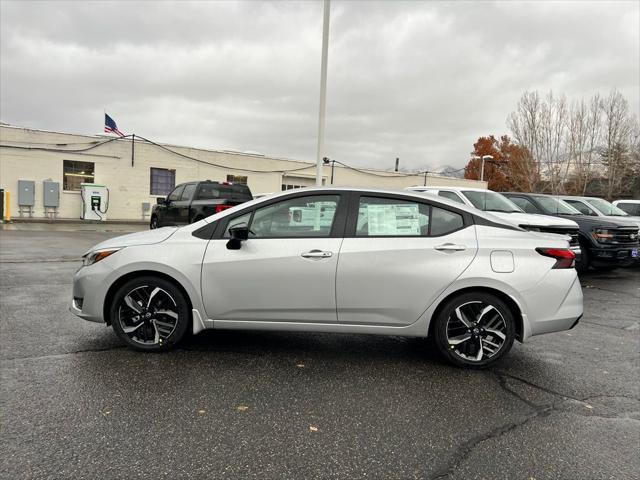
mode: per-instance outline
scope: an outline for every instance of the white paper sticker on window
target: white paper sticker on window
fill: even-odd
[[[378,205],[367,205],[368,235],[420,235],[419,210],[419,206],[416,204]]]

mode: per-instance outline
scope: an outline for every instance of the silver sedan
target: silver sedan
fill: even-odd
[[[516,339],[522,342],[534,335],[571,329],[582,315],[582,291],[574,267],[574,254],[568,247],[568,237],[525,231],[492,215],[444,199],[405,192],[338,188],[316,188],[290,191],[245,203],[184,227],[168,227],[114,238],[97,245],[83,256],[83,265],[75,275],[71,311],[83,319],[112,325],[117,335],[130,347],[144,351],[164,351],[178,344],[189,330],[195,334],[205,329],[236,329],[360,333],[428,337],[447,360],[459,366],[483,367],[506,355]]]

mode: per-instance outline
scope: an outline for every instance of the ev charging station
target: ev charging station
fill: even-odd
[[[107,212],[109,204],[109,190],[106,186],[92,183],[81,183],[81,192],[82,206],[81,219],[87,220],[107,221]]]

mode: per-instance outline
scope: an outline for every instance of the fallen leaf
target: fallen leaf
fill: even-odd
[[[203,415],[207,412],[204,410],[198,410],[197,414],[198,413],[199,415]]]
[[[585,407],[585,408],[589,409],[593,409],[594,407],[590,405],[586,404]]]
[[[249,407],[245,405],[239,405],[238,407],[237,405],[237,410],[240,411],[245,411],[249,409]]]
[[[304,368],[305,366],[304,364],[300,363],[295,365],[297,366],[296,367],[300,368]]]
[[[318,428],[314,426],[310,426],[309,428],[311,432],[317,432],[318,430]]]

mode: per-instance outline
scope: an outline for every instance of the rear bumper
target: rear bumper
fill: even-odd
[[[582,288],[579,280],[576,274],[575,279],[554,313],[544,318],[533,319],[529,317],[531,336],[555,332],[568,330],[572,328],[576,325],[583,314],[583,301]]]

